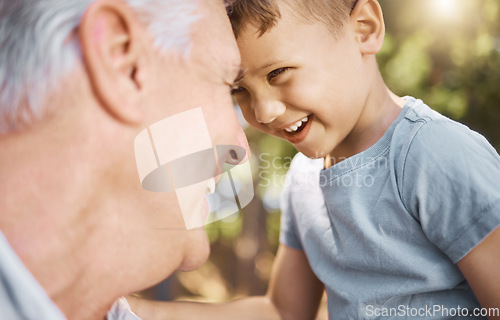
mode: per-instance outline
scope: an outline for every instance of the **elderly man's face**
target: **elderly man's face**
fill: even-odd
[[[154,112],[149,113],[150,135],[156,135],[153,131],[154,125],[164,121],[165,126],[155,138],[164,139],[166,152],[175,157],[202,150],[207,144],[199,141],[208,141],[208,147],[219,145],[241,146],[248,151],[246,138],[237,120],[230,94],[230,87],[237,75],[240,68],[240,57],[222,1],[218,0],[200,1],[199,18],[193,27],[191,51],[185,59],[161,54],[158,49],[153,58],[157,68],[148,70],[149,74],[139,75],[154,79],[154,85],[149,88],[147,105],[154,107]],[[186,231],[186,212],[207,211],[205,197],[207,186],[201,185],[186,189],[182,193],[176,192],[156,193],[144,190],[135,190],[135,194],[140,197],[131,199],[135,212],[128,223],[136,226],[135,245],[139,246],[151,256],[151,262],[159,268],[158,273],[164,264],[176,260],[180,261],[180,269],[185,270],[196,268],[207,259],[209,251],[208,242],[203,228]],[[138,178],[133,176],[135,185],[140,189]]]

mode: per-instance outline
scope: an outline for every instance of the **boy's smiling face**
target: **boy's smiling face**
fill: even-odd
[[[312,158],[320,158],[327,155],[342,156],[351,148],[352,142],[357,134],[357,126],[362,126],[364,106],[368,95],[368,83],[371,75],[365,72],[366,66],[364,57],[359,48],[360,39],[354,30],[352,21],[348,20],[342,31],[342,36],[337,40],[324,24],[300,19],[286,6],[280,7],[281,17],[275,26],[260,37],[257,28],[249,24],[242,31],[237,40],[242,57],[242,63],[245,73],[233,93],[247,120],[250,124],[267,133],[290,141],[299,151]]]

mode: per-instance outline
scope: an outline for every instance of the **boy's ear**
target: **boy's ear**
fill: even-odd
[[[139,21],[135,16],[133,11],[120,0],[98,0],[91,5],[85,13],[79,27],[79,39],[84,61],[94,92],[104,108],[117,120],[128,123],[139,123],[143,118],[143,111],[141,107],[141,84],[143,46],[140,34],[142,28]]]
[[[351,13],[351,23],[353,24],[357,39],[359,43],[362,54],[376,54],[381,50],[385,35],[385,25],[382,10],[377,0],[359,0]]]

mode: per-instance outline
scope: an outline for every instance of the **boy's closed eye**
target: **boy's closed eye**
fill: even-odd
[[[270,84],[274,79],[288,71],[291,68],[287,67],[283,67],[274,70],[269,73],[268,72],[267,79]]]

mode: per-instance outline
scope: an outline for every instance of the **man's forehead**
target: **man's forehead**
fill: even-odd
[[[207,48],[207,52],[197,59],[199,61],[198,66],[199,71],[211,81],[219,82],[223,81],[231,84],[239,75],[243,73],[243,69],[241,65],[241,60],[239,54],[231,54],[232,49],[227,47],[225,48],[219,48],[215,52]]]
[[[232,30],[231,26],[224,7],[223,1],[217,0],[204,0],[200,7],[202,17],[196,24],[193,29],[193,45],[192,58],[201,62],[203,67],[207,72],[216,73],[222,73],[221,76],[226,77],[231,76],[233,80],[240,70],[241,66],[241,57]]]

